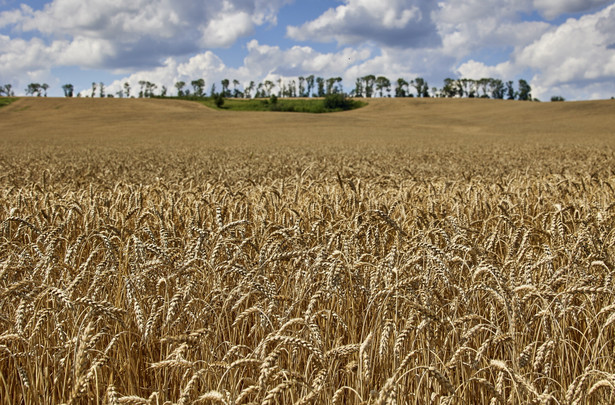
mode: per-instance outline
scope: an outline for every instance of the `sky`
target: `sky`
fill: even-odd
[[[170,96],[176,94],[174,83],[204,78],[207,90],[225,78],[242,83],[287,80],[301,76],[342,77],[345,92],[353,89],[356,78],[370,74],[387,76],[394,83],[399,77],[408,81],[421,76],[433,87],[441,88],[445,78],[494,78],[517,81],[522,78],[530,83],[534,97],[545,101],[556,95],[571,100],[603,99],[615,96],[615,0],[200,0],[72,0],[30,1],[0,0],[0,85],[11,84],[17,95],[24,95],[28,83],[48,83],[48,96],[63,96],[62,84],[73,84],[77,93],[91,94],[91,82],[104,82],[107,93],[115,94],[126,81],[136,90],[141,79],[168,87]]]

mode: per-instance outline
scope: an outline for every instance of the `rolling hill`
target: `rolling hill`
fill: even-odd
[[[101,99],[23,98],[0,110],[0,142],[86,143],[129,142],[145,143],[168,142],[174,139],[195,142],[201,146],[242,145],[246,146],[331,144],[341,146],[362,144],[411,145],[417,142],[485,142],[560,143],[613,142],[613,129],[615,125],[615,100],[554,103],[535,103],[512,101],[470,99],[371,99],[366,107],[348,112],[318,115],[295,113],[236,112],[213,110],[193,102],[174,100],[144,99]]]

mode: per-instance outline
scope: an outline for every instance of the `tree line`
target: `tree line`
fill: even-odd
[[[252,81],[245,87],[237,80],[224,79],[220,81],[220,91],[216,87],[216,83],[212,84],[208,95],[229,98],[264,98],[272,96],[290,98],[324,97],[333,94],[342,94],[355,98],[390,97],[411,97],[484,98],[518,100],[533,100],[529,83],[523,79],[519,79],[517,83],[494,78],[471,79],[467,78],[454,79],[446,78],[441,88],[434,87],[430,88],[428,83],[422,76],[409,80],[398,78],[394,83],[385,76],[376,76],[370,74],[356,79],[353,89],[349,93],[344,92],[341,77],[322,78],[312,75],[305,77],[301,76],[286,81],[281,78],[276,81],[268,80],[258,83]],[[77,93],[77,97],[96,97],[145,98],[170,96],[168,88],[142,79],[137,89],[132,89],[130,82],[125,82],[121,88],[113,94],[107,92],[104,82],[92,82],[91,92]],[[207,96],[205,79],[199,78],[188,83],[180,80],[174,84],[176,97],[194,97],[199,98]],[[30,83],[25,90],[26,95],[45,97],[50,86],[45,83]],[[0,96],[14,96],[13,88],[9,83],[0,87]],[[73,84],[62,85],[65,97],[75,97]],[[564,100],[559,96],[553,96],[552,101]]]

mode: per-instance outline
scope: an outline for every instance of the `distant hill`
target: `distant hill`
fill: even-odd
[[[172,142],[174,138],[193,141],[198,145],[212,147],[218,145],[265,146],[269,144],[309,145],[316,142],[351,146],[357,143],[379,145],[412,144],[416,142],[491,142],[560,143],[595,141],[615,144],[615,100],[547,103],[476,99],[369,99],[366,107],[352,111],[319,115],[296,113],[256,112],[236,112],[213,110],[193,102],[176,100],[154,99],[24,98],[0,109],[0,142],[17,142],[41,140],[61,143],[67,140],[78,143],[97,142]]]

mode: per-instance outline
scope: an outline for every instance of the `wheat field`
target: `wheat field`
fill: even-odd
[[[615,260],[615,102],[538,103],[479,100],[374,100],[364,109],[324,115],[216,112],[189,102],[163,100],[21,99],[0,112],[0,404],[609,404],[615,401]]]

